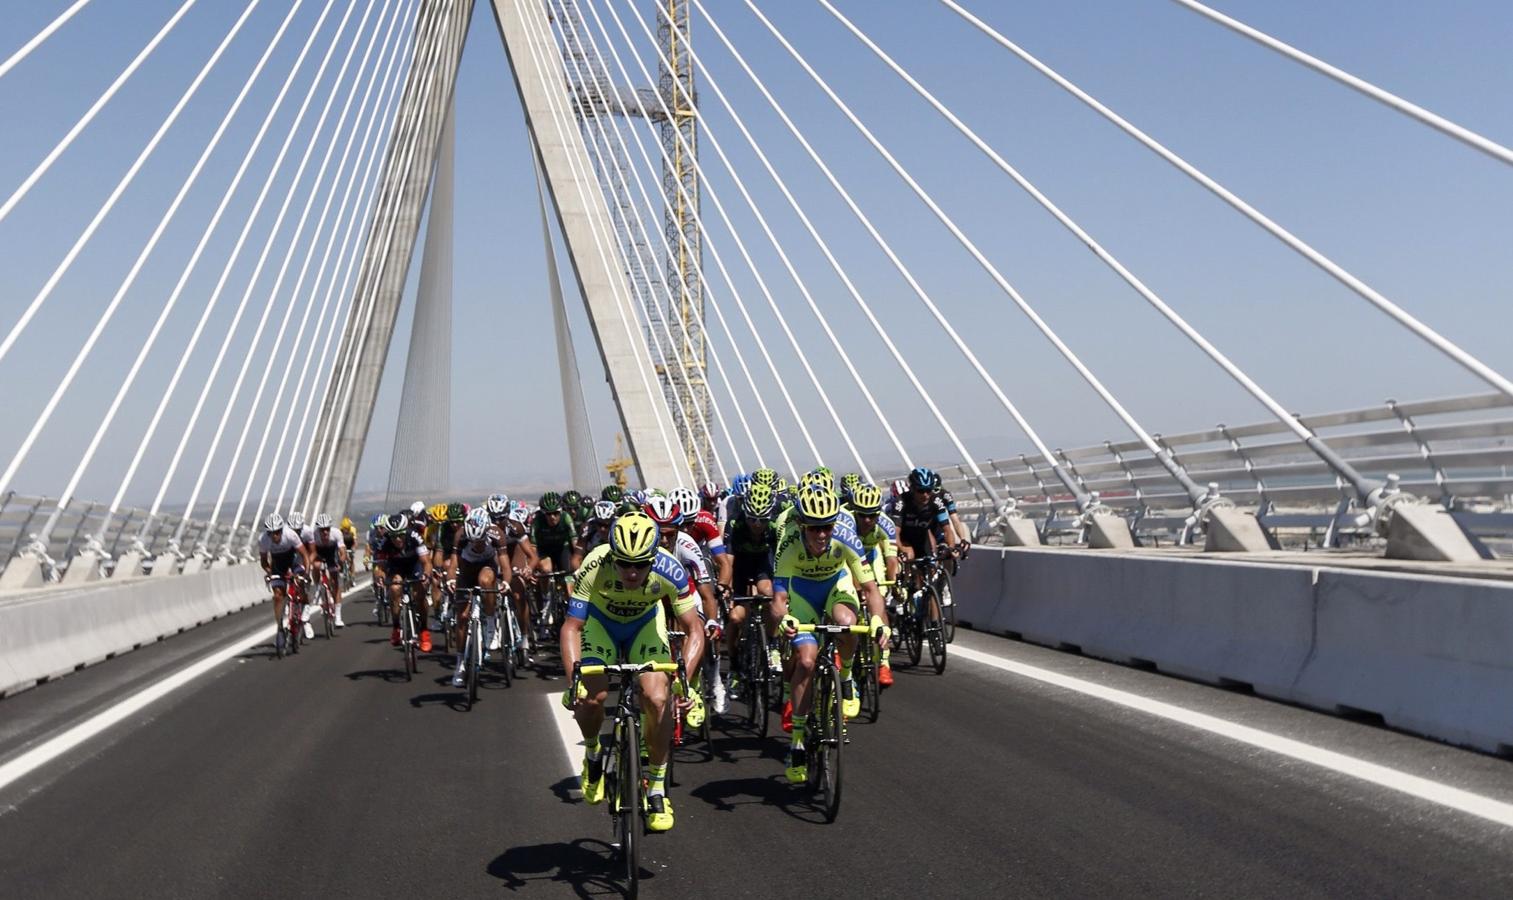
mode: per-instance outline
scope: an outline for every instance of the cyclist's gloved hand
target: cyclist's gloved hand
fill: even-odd
[[[780,624],[781,629],[790,637],[796,634],[800,623],[793,615],[789,614],[782,617]]]
[[[588,695],[588,690],[582,683],[578,683],[576,691],[576,699],[574,696],[574,691],[571,685],[564,690],[561,702],[565,709],[574,710],[577,701],[587,699]]]
[[[723,636],[723,629],[722,622],[717,619],[706,621],[705,626],[706,632],[711,639],[718,640]]]
[[[879,645],[886,645],[890,639],[892,634],[890,626],[888,625],[879,618],[874,618],[870,623],[872,630],[872,635]]]

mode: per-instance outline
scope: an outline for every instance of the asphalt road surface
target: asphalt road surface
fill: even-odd
[[[758,740],[731,725],[717,731],[715,759],[679,750],[676,829],[644,840],[642,892],[647,897],[784,897],[806,892],[846,897],[1059,896],[1513,897],[1513,826],[1497,817],[1513,802],[1513,763],[1356,722],[992,636],[961,631],[944,676],[899,665],[879,723],[852,725],[841,816],[828,826],[807,794],[783,782],[780,739]],[[578,754],[561,736],[560,679],[536,672],[508,687],[490,679],[473,711],[464,711],[446,659],[433,653],[411,683],[365,601],[347,604],[348,627],[328,644],[318,637],[297,657],[276,661],[267,642],[247,648],[124,720],[0,785],[0,866],[8,898],[619,896],[607,815],[575,795]],[[0,772],[49,740],[268,623],[260,607],[0,702]],[[1343,772],[1097,695],[1108,688],[1343,755]],[[1392,778],[1355,775],[1353,765],[1431,780],[1494,807],[1486,816],[1399,789]]]

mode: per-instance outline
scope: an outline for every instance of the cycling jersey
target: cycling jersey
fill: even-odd
[[[954,498],[950,491],[942,488],[935,493],[950,514],[956,514],[957,510]]]
[[[830,617],[836,605],[846,605],[859,612],[861,606],[853,585],[876,582],[872,570],[865,560],[865,549],[852,526],[837,521],[827,548],[819,555],[810,555],[802,540],[791,540],[778,551],[774,568],[774,593],[787,593],[790,613],[802,624],[815,624]],[[799,634],[793,639],[794,646],[817,642],[813,634]]]
[[[799,527],[794,507],[789,506],[778,517],[773,524],[778,533],[776,553],[781,554],[786,546],[798,540],[799,536]],[[844,508],[840,508],[835,524],[838,531],[844,525],[854,535],[856,531],[855,519],[851,512]]]
[[[676,533],[672,551],[677,560],[694,579],[696,584],[707,584],[712,581],[708,564],[699,546],[690,535],[680,531]]]
[[[498,554],[506,549],[505,537],[499,528],[492,525],[486,529],[482,538],[475,541],[462,541],[459,551],[460,559],[465,563],[480,564],[492,564],[496,562]]]
[[[716,517],[710,512],[700,510],[692,519],[686,520],[682,527],[698,544],[706,548],[712,557],[726,553],[722,538],[722,529]]]
[[[430,556],[430,549],[419,536],[412,532],[405,535],[398,547],[392,540],[386,539],[381,543],[377,558],[378,563],[390,577],[401,576],[413,580],[420,578],[422,574],[422,560]]]
[[[940,497],[931,495],[921,506],[905,499],[899,503],[897,524],[901,542],[909,545],[918,550],[928,546],[927,535],[933,533],[938,543],[945,540],[945,526],[949,520],[949,511]]]
[[[886,582],[886,560],[896,558],[898,554],[897,545],[897,529],[892,520],[886,515],[879,515],[877,521],[869,531],[858,536],[866,552],[866,557],[871,567],[876,580],[880,583]]]
[[[575,534],[575,526],[570,515],[565,512],[558,515],[558,523],[554,526],[548,523],[546,514],[539,514],[534,517],[530,529],[531,539],[538,549],[545,548],[559,548],[572,542]],[[543,555],[555,555],[548,554],[543,550]]]
[[[732,585],[736,592],[743,594],[758,582],[772,580],[772,558],[777,542],[777,531],[770,523],[758,534],[743,514],[728,523],[725,529],[723,541],[732,559]]]
[[[307,529],[304,535],[305,543],[313,547],[318,558],[330,565],[336,565],[338,547],[343,545],[341,533],[333,529],[328,530],[325,539],[321,537],[318,529]]]
[[[693,587],[686,571],[670,552],[660,549],[640,589],[627,589],[619,579],[607,544],[591,552],[576,573],[573,593],[568,604],[568,615],[583,622],[582,659],[587,664],[640,663],[650,661],[670,661],[671,653],[662,603],[667,600],[676,616],[683,616],[697,607]]]
[[[299,534],[286,525],[275,538],[266,531],[260,536],[258,544],[260,553],[269,556],[274,574],[284,574],[291,570],[303,570],[297,552],[304,542]]]

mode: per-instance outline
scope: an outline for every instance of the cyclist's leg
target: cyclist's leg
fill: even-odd
[[[811,699],[811,690],[818,652],[818,640],[814,634],[800,633],[792,639],[791,670],[790,680],[794,719],[794,741],[801,741],[801,717],[808,716]],[[788,585],[788,613],[802,624],[817,624],[821,622],[824,608],[834,579],[814,580],[790,577]]]

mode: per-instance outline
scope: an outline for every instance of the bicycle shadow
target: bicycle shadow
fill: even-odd
[[[268,644],[261,645],[257,645],[238,655],[237,659],[242,660],[265,659],[273,660],[277,658],[276,645],[270,641]]]
[[[605,842],[587,837],[571,841],[510,848],[490,862],[486,868],[487,873],[503,882],[505,887],[517,891],[536,883],[566,885],[580,898],[611,896],[626,896],[626,890],[617,880],[618,868],[615,847]],[[642,866],[640,876],[643,881],[651,880],[656,875]]]
[[[403,670],[383,669],[373,669],[350,672],[344,676],[353,681],[375,678],[381,679],[389,683],[402,683],[408,681]]]
[[[707,782],[690,791],[689,795],[710,805],[715,811],[729,813],[746,806],[768,806],[776,808],[792,818],[810,824],[821,824],[825,822],[823,809],[811,800],[811,795],[806,787],[789,785],[781,774],[762,778],[742,778]]]
[[[582,801],[583,796],[580,787],[580,780],[578,776],[566,776],[550,786],[550,789],[560,802],[567,804],[576,804]]]
[[[715,761],[726,764],[732,764],[751,760],[766,759],[783,760],[787,747],[786,739],[779,739],[770,734],[765,737],[756,737],[754,730],[742,725],[728,726],[723,723],[717,725],[718,738],[714,741]]]
[[[447,678],[449,691],[418,695],[410,698],[410,705],[415,709],[438,706],[448,706],[452,711],[464,713],[469,711],[466,704],[467,697],[464,689],[450,688],[450,679]]]

